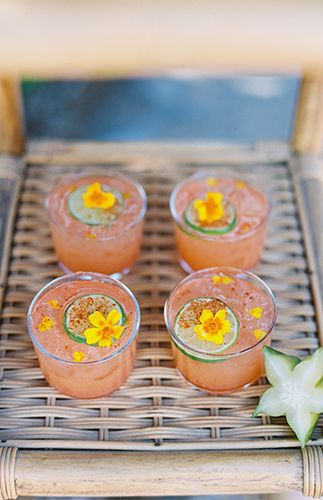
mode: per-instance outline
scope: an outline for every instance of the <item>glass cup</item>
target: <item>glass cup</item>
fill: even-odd
[[[270,207],[268,198],[248,181],[239,178],[229,177],[212,178],[208,173],[198,173],[176,185],[170,197],[170,209],[173,219],[180,265],[188,272],[215,266],[230,266],[245,269],[253,268],[260,260],[263,249]],[[224,213],[229,219],[225,222],[218,221],[216,226],[207,229],[194,221],[197,215],[195,208],[187,209],[194,205],[194,200],[205,199],[207,192],[223,194],[223,202],[228,206],[228,213]]]
[[[107,276],[94,273],[76,273],[60,277],[45,285],[36,295],[30,305],[27,318],[28,330],[40,363],[40,367],[48,383],[62,393],[77,398],[96,398],[109,394],[120,387],[126,380],[134,367],[136,346],[136,339],[140,322],[140,310],[136,299],[132,292],[122,283]],[[93,312],[93,297],[100,301],[102,296],[112,298],[114,306],[123,311],[124,329],[120,338],[114,341],[110,347],[101,347],[97,344],[91,345],[82,341],[84,337],[72,337],[66,331],[67,317],[71,318],[70,306],[74,304],[83,304],[73,311],[73,325],[85,325],[84,321],[88,321],[88,313]],[[94,327],[90,323],[86,327]]]
[[[124,176],[118,175],[105,176],[101,175],[93,175],[89,176],[71,176],[58,183],[51,192],[46,202],[53,242],[58,261],[64,272],[86,271],[103,273],[118,278],[129,271],[138,259],[140,255],[143,227],[143,221],[146,210],[147,201],[145,192],[141,185]],[[94,184],[95,182],[117,191],[122,210],[111,223],[91,223],[72,214],[69,203],[70,197],[75,191]]]
[[[272,331],[276,320],[276,302],[271,290],[260,278],[249,272],[226,267],[217,267],[195,272],[179,282],[166,301],[164,311],[165,321],[170,337],[175,366],[184,377],[195,386],[215,394],[234,392],[256,381],[264,372],[263,346],[270,344]],[[206,349],[203,342],[203,348],[196,348],[196,339],[183,340],[183,336],[179,334],[175,327],[178,316],[184,305],[197,298],[199,302],[210,298],[218,300],[222,307],[229,307],[237,321],[238,327],[238,335],[234,343],[220,352],[210,352],[209,345],[213,346],[211,350],[220,347],[208,341]],[[251,313],[255,314],[262,317],[254,317]],[[195,324],[194,316],[191,324]]]

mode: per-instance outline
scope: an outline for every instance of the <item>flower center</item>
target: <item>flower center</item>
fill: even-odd
[[[222,193],[216,192],[207,192],[204,200],[199,199],[195,200],[194,204],[194,208],[197,210],[198,216],[200,222],[207,223],[211,224],[222,219],[224,212],[223,204],[222,203],[223,197]]]
[[[88,189],[86,191],[83,195],[83,201],[85,208],[97,208],[108,209],[114,206],[116,199],[114,194],[110,192],[106,192],[102,190],[100,183],[96,182],[86,188]]]
[[[216,335],[223,327],[223,321],[222,321],[218,318],[214,317],[214,318],[208,321],[204,324],[204,329],[207,334],[212,335]]]
[[[102,328],[100,334],[101,332],[102,338],[109,338],[112,334],[112,327],[111,325],[107,325]]]

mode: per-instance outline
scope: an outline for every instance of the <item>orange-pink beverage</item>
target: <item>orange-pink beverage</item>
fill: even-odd
[[[41,369],[49,384],[64,394],[77,398],[94,398],[106,395],[117,389],[126,381],[134,366],[137,335],[140,321],[140,313],[138,303],[132,292],[122,283],[104,275],[93,273],[75,273],[55,279],[40,290],[31,303],[28,313],[28,329],[38,357]]]
[[[249,384],[254,382],[263,374],[264,364],[262,348],[270,343],[271,334],[276,318],[276,305],[272,292],[262,280],[251,273],[227,267],[218,267],[195,272],[179,283],[170,295],[165,305],[165,320],[170,336],[175,365],[182,375],[195,386],[213,393],[223,393],[236,391]]]
[[[68,272],[77,271],[91,271],[117,276],[127,272],[139,258],[142,238],[143,220],[146,209],[146,196],[142,187],[128,178],[119,175],[103,176],[93,176],[83,177],[69,177],[58,184],[52,191],[47,201],[47,205],[53,241],[58,261],[63,269]]]
[[[223,177],[212,177],[208,174],[199,173],[177,185],[173,191],[170,200],[170,207],[173,218],[180,262],[183,268],[188,272],[214,266],[230,266],[242,269],[248,269],[254,267],[261,257],[263,248],[269,211],[269,202],[266,196],[248,182],[242,179]]]

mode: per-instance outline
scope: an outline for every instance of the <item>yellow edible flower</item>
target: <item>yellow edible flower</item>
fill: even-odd
[[[241,225],[240,232],[243,233],[244,233],[250,230],[252,226],[251,225],[250,223],[244,223]]]
[[[260,307],[256,307],[254,308],[253,308],[248,311],[250,315],[258,319],[260,319],[262,316],[262,308]]]
[[[91,239],[96,239],[97,237],[95,234],[91,233],[86,233],[86,238]]]
[[[96,311],[88,317],[90,323],[95,327],[85,330],[84,335],[86,339],[87,344],[92,345],[98,343],[99,347],[110,347],[113,343],[113,339],[119,339],[123,332],[124,328],[123,326],[117,324],[121,318],[121,314],[118,310],[114,309],[105,318],[100,311]]]
[[[50,329],[54,326],[55,323],[54,322],[50,317],[46,316],[44,316],[41,321],[38,325],[37,327],[40,332],[42,332],[46,331]]]
[[[218,180],[216,178],[212,177],[208,177],[207,180],[207,184],[213,187],[218,183]]]
[[[194,329],[199,339],[213,342],[219,345],[224,343],[224,339],[225,335],[229,333],[231,328],[230,322],[226,318],[226,310],[224,309],[217,311],[215,315],[208,309],[203,309],[202,313],[199,319],[201,324],[195,326]]]
[[[76,362],[82,362],[85,358],[86,357],[84,353],[80,351],[75,351],[73,354],[73,360]]]
[[[53,299],[49,300],[48,304],[54,309],[58,309],[58,311],[61,307],[61,306],[57,300]]]
[[[235,184],[235,188],[238,189],[244,189],[246,185],[244,181],[240,180],[236,180],[234,184]]]
[[[194,201],[194,207],[198,213],[198,218],[200,222],[208,223],[211,224],[216,221],[220,220],[223,216],[224,212],[222,204],[222,200],[223,196],[222,193],[216,192],[207,192],[205,200],[198,199]]]
[[[112,207],[115,203],[116,199],[113,193],[109,192],[104,192],[101,187],[100,183],[96,182],[90,185],[89,185],[85,193],[82,195],[85,208],[95,208],[108,209]]]
[[[265,337],[266,333],[265,331],[257,329],[254,330],[254,335],[258,341],[262,340]]]
[[[234,279],[228,276],[214,275],[212,278],[213,284],[217,285],[218,284],[228,284],[232,283],[233,280]]]

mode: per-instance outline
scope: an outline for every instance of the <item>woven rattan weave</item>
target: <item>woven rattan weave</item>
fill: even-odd
[[[275,150],[265,153],[232,150],[229,156],[221,154],[215,149],[190,146],[190,153],[184,148],[158,147],[145,150],[114,146],[96,149],[93,145],[87,148],[57,145],[53,148],[46,145],[31,150],[27,159],[15,226],[7,286],[4,298],[1,325],[1,347],[0,438],[9,444],[21,447],[60,447],[92,449],[150,449],[157,446],[174,449],[291,447],[299,446],[284,418],[252,418],[252,412],[266,386],[266,378],[236,394],[221,396],[212,396],[193,387],[181,378],[174,367],[168,338],[163,319],[163,306],[167,295],[184,274],[177,263],[173,230],[168,207],[170,191],[178,181],[200,169],[212,171],[216,175],[230,171],[248,176],[264,185],[270,192],[272,207],[264,257],[255,272],[265,280],[274,291],[278,304],[278,320],[273,339],[274,346],[287,352],[302,356],[318,347],[317,329],[302,235],[291,174],[287,160]],[[48,387],[43,377],[26,330],[26,310],[35,292],[47,282],[61,274],[54,256],[44,204],[45,196],[58,178],[73,172],[108,172],[121,171],[142,183],[148,195],[149,205],[145,224],[142,254],[138,265],[124,280],[137,296],[142,311],[142,321],[138,343],[136,368],[125,385],[109,397],[97,400],[73,400]],[[322,444],[323,418],[321,418],[314,433],[313,440]]]

